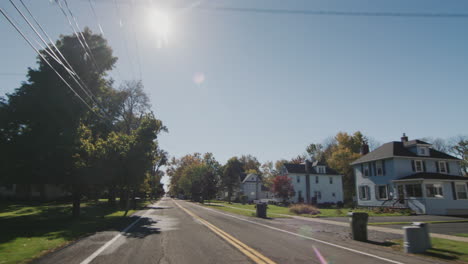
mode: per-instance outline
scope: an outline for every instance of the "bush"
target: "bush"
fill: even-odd
[[[336,204],[338,208],[343,208],[344,204],[343,202],[339,201],[340,202],[336,202],[338,203]]]
[[[316,215],[320,214],[320,213],[319,209],[311,205],[303,204],[296,204],[289,207],[289,211],[296,214],[305,214]]]

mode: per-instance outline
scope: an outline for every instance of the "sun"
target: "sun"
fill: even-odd
[[[168,41],[169,37],[171,33],[172,27],[171,19],[169,14],[160,10],[152,10],[151,12],[150,10],[148,17],[150,28],[156,35],[158,41],[162,41],[165,45]]]

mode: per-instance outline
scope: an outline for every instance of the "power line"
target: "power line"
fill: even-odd
[[[93,3],[93,0],[88,0],[90,7],[94,16],[96,20],[97,24],[102,36],[104,37],[105,36],[104,31],[99,18],[96,11],[95,7]],[[119,76],[120,80],[123,80],[122,75],[118,67],[115,67],[116,72],[117,70],[117,75]]]
[[[77,32],[81,29],[78,28],[78,31],[76,30],[71,21],[69,17],[64,9],[61,4],[60,0],[55,0],[55,1],[58,5],[64,16],[66,17],[69,24],[83,49],[84,49],[85,53],[85,54],[92,62],[97,70],[99,71],[99,69],[95,61],[93,56],[88,51],[86,47],[82,41],[81,38],[80,34]]]
[[[119,26],[120,26],[122,30],[120,32],[124,45],[125,51],[126,49],[127,56],[129,60],[130,67],[132,74],[133,78],[135,78],[135,74],[133,64],[133,60],[132,60],[130,55],[128,46],[127,42],[128,42],[125,34],[125,30],[123,27],[122,15],[121,15],[119,6],[118,5],[116,1],[117,0],[113,0],[114,5],[115,7],[116,13],[119,19]]]
[[[19,0],[27,10],[29,14],[34,20],[38,25],[42,31],[48,37],[52,44],[55,48],[62,58],[67,64],[70,69],[66,67],[63,63],[58,57],[58,56],[30,22],[21,11],[14,3],[12,0],[10,2],[20,14],[30,27],[48,48],[49,48],[50,52],[40,44],[39,45],[44,51],[61,65],[78,85],[82,89],[86,96],[88,96],[94,104],[99,105],[93,97],[95,97],[86,85],[81,79],[65,58],[63,55],[55,45],[43,28],[38,22],[27,7],[22,0]],[[82,83],[77,79],[78,76]],[[52,52],[53,54],[49,53]]]
[[[378,12],[356,11],[345,11],[323,10],[306,10],[284,9],[276,9],[254,8],[232,7],[224,7],[220,6],[212,7],[207,7],[199,6],[194,8],[201,10],[235,12],[254,13],[279,14],[305,15],[326,16],[356,16],[379,17],[402,17],[425,18],[468,18],[468,13],[442,13],[408,12]]]
[[[137,62],[139,71],[139,75],[141,81],[142,79],[142,70],[140,58],[139,51],[139,44],[137,36],[135,23],[134,20],[136,17],[136,10],[134,4],[134,0],[132,0],[132,6],[133,16],[134,16],[132,20],[131,18],[133,29],[134,37],[136,48]]]
[[[94,3],[93,5],[92,0],[88,0],[89,2],[90,7],[96,20],[100,31],[103,36],[104,34],[104,32],[100,22],[100,20],[95,10]]]
[[[78,97],[82,103],[86,105],[89,109],[97,115],[101,117],[99,113],[95,112],[87,102],[74,90],[71,86],[59,73],[50,63],[44,56],[31,42],[24,34],[13,22],[4,10],[0,7],[0,11],[2,14],[15,29],[31,47],[41,58],[54,72],[66,85],[74,94],[74,95]]]

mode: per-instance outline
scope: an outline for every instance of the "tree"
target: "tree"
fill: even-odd
[[[294,196],[295,192],[294,193],[294,188],[292,184],[291,179],[287,176],[283,175],[279,175],[274,178],[273,183],[273,192],[279,197],[283,199],[283,202],[285,202],[290,198],[288,197]]]
[[[343,132],[339,132],[335,137],[337,142],[335,146],[331,147],[330,154],[327,160],[328,165],[332,168],[338,171],[339,173],[344,175],[343,180],[344,197],[345,201],[352,201],[352,198],[355,193],[354,180],[354,175],[353,170],[350,163],[357,159],[361,156],[360,151],[362,146],[366,140],[364,136],[359,131],[351,135]]]
[[[316,161],[323,161],[324,157],[323,147],[321,144],[317,144],[311,143],[306,149],[306,151],[308,154],[311,160]]]
[[[257,158],[249,154],[247,155],[242,155],[239,159],[239,160],[242,164],[242,166],[244,173],[250,174],[251,173],[255,174],[259,174],[260,170],[260,163],[257,159]]]
[[[228,160],[226,166],[225,164],[222,176],[222,187],[227,191],[228,195],[227,199],[230,204],[231,202],[232,195],[234,190],[239,187],[240,183],[240,177],[242,172],[243,174],[243,165],[239,160],[237,157],[232,157],[232,158]]]
[[[453,140],[456,142],[451,149],[451,153],[453,153],[453,154],[461,159],[461,168],[463,175],[467,176],[468,170],[468,137],[465,137],[461,136]]]
[[[0,126],[9,131],[9,141],[6,148],[13,151],[9,156],[8,175],[15,175],[16,183],[45,183],[66,184],[71,185],[74,199],[73,216],[79,216],[79,202],[83,188],[93,180],[77,173],[73,157],[77,149],[77,144],[79,137],[78,129],[82,123],[92,125],[93,129],[99,127],[105,127],[106,121],[91,112],[56,74],[43,59],[38,57],[38,65],[37,69],[28,68],[28,80],[21,85],[14,93],[8,95],[6,106],[9,115]],[[98,67],[86,56],[76,36],[61,36],[56,45],[89,90],[98,102],[106,92],[110,90],[111,81],[106,79],[106,72],[112,69],[117,59],[112,54],[112,49],[107,45],[107,41],[100,35],[94,35],[89,29],[85,29],[83,35],[87,40]],[[40,51],[65,79],[73,83],[67,72],[44,51]],[[92,102],[78,86],[73,84],[76,92],[92,106]],[[107,108],[103,103],[102,107]]]

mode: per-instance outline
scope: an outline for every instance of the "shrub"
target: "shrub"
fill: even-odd
[[[336,202],[338,203],[336,204],[338,208],[343,208],[344,204],[343,202],[339,201],[340,202]]]
[[[303,204],[296,204],[289,207],[289,211],[296,214],[306,214],[315,215],[320,214],[320,213],[319,209],[311,205]]]
[[[323,209],[327,208],[331,208],[335,206],[335,203],[331,202],[326,202],[324,203],[319,203],[317,206],[320,208],[325,208]]]

